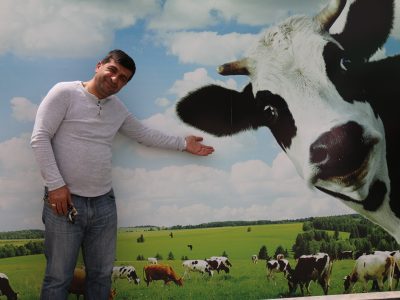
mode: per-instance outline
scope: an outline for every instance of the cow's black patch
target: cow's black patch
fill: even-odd
[[[286,267],[286,263],[284,261],[280,260],[278,260],[279,268],[279,269],[282,273],[284,271]]]
[[[342,32],[332,36],[346,49],[347,57],[353,60],[366,60],[376,52],[385,43],[387,38],[391,32],[394,14],[394,0],[379,0],[379,5],[377,0],[363,0],[361,1],[355,1],[350,7],[347,17],[346,23]]]
[[[377,180],[370,188],[368,196],[362,201],[358,201],[348,196],[335,192],[326,189],[321,187],[316,186],[316,188],[320,190],[325,193],[348,202],[356,203],[363,206],[364,209],[368,211],[376,211],[383,203],[385,196],[387,192],[387,188],[384,182]]]
[[[265,126],[269,127],[276,140],[284,151],[291,146],[292,140],[296,135],[297,129],[295,122],[286,102],[283,98],[278,95],[274,94],[269,91],[259,91],[256,95],[256,105],[259,112],[259,120],[257,123],[261,126]]]

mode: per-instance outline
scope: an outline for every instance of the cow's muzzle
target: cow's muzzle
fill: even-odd
[[[368,163],[372,149],[379,142],[379,138],[375,137],[366,137],[362,126],[352,120],[346,124],[334,127],[329,131],[322,134],[310,147],[310,161],[315,171],[315,180],[333,181],[345,186],[354,185],[358,183],[361,184],[362,179],[367,175],[368,169]]]

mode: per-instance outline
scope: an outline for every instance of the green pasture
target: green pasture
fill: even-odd
[[[251,232],[247,231],[248,226],[240,227],[229,227],[172,231],[173,239],[169,235],[171,231],[162,230],[158,231],[140,231],[132,232],[121,230],[118,234],[117,257],[116,265],[130,264],[135,267],[142,282],[138,285],[130,284],[125,280],[118,280],[113,284],[117,291],[117,299],[266,299],[288,297],[287,281],[282,274],[276,274],[276,281],[267,281],[265,261],[260,261],[256,264],[251,263],[251,254],[257,254],[262,245],[266,246],[270,256],[279,245],[290,250],[298,233],[302,230],[302,224],[299,223],[251,226]],[[229,274],[223,272],[212,277],[205,277],[197,273],[192,273],[189,278],[185,278],[183,287],[179,287],[172,283],[166,286],[160,281],[152,282],[148,288],[143,280],[143,267],[148,261],[135,261],[138,254],[142,255],[146,258],[158,254],[163,255],[162,263],[171,265],[179,275],[183,275],[184,270],[181,264],[181,256],[187,256],[191,259],[197,258],[201,259],[215,255],[221,255],[223,251],[227,253],[233,265]],[[0,259],[0,272],[6,273],[10,279],[13,288],[20,293],[21,299],[38,299],[40,287],[44,272],[45,260],[43,255],[33,255],[29,256]],[[343,290],[343,277],[350,272],[354,264],[352,260],[334,261],[329,294],[341,294]],[[311,289],[312,295],[323,295],[322,289],[315,283],[311,283]],[[138,244],[136,240],[142,233],[146,242]],[[167,256],[170,251],[174,254],[175,260],[167,261]],[[293,268],[296,263],[291,256],[289,260]],[[354,292],[360,292],[362,287],[356,286]],[[189,251],[188,244],[193,244],[193,250]],[[301,296],[299,288],[295,295]],[[71,295],[68,299],[77,299]]]
[[[139,254],[145,257],[154,257],[158,252],[165,260],[169,252],[173,253],[175,259],[181,259],[182,256],[186,256],[190,259],[201,259],[212,256],[220,256],[225,251],[228,255],[230,259],[250,259],[252,254],[257,254],[262,245],[266,245],[269,255],[273,255],[276,248],[280,245],[286,248],[290,251],[297,235],[302,229],[302,223],[292,223],[290,224],[226,227],[169,231],[168,230],[152,231],[128,232],[119,232],[117,250],[117,260],[130,261],[134,261]],[[145,239],[145,243],[138,243],[137,239],[142,233]],[[191,251],[187,246],[189,244],[193,246]],[[169,237],[172,231],[173,238]],[[247,232],[249,226],[251,231]]]

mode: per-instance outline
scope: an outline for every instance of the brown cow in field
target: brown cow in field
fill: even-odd
[[[69,294],[76,294],[77,298],[77,300],[79,300],[80,296],[81,295],[85,296],[85,287],[86,273],[84,268],[75,268],[74,273],[74,275],[69,288],[68,290]],[[116,299],[115,298],[116,294],[116,290],[114,288],[110,290],[109,299],[110,300]]]
[[[156,280],[163,280],[165,284],[167,284],[172,281],[176,283],[177,285],[182,286],[183,286],[183,281],[182,277],[179,277],[171,267],[167,265],[155,264],[157,265],[148,265],[144,266],[143,270],[144,274],[144,279],[146,282],[148,287],[151,281]]]

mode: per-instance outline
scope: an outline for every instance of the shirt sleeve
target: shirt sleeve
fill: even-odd
[[[52,139],[64,118],[68,108],[68,103],[65,91],[58,85],[54,86],[39,105],[31,138],[31,146],[38,164],[45,183],[49,190],[53,190],[66,185],[61,175],[58,167],[56,161],[51,142]]]
[[[136,118],[130,113],[129,114],[124,121],[119,131],[123,134],[131,138],[144,145],[148,146],[161,148],[181,151],[185,150],[185,138],[181,136],[175,136],[166,134],[158,130],[148,127]]]

